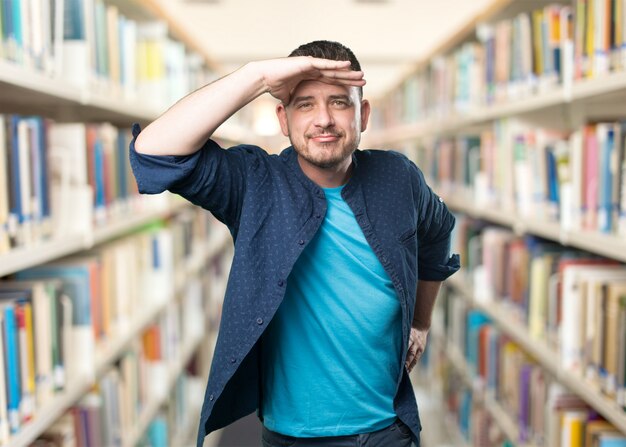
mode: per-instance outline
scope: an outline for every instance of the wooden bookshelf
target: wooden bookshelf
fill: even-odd
[[[166,206],[136,214],[129,218],[119,219],[100,227],[94,227],[91,232],[52,238],[48,240],[35,242],[32,246],[15,249],[0,255],[0,277],[31,267],[88,249],[126,234],[151,222],[168,217],[191,205],[184,201],[170,201]]]
[[[179,357],[175,362],[168,365],[167,372],[166,392],[162,398],[154,399],[148,402],[142,410],[138,422],[135,426],[134,430],[127,435],[123,440],[122,447],[134,447],[141,438],[156,415],[159,409],[167,402],[170,392],[173,388],[179,375],[180,375],[200,344],[201,338],[199,338],[186,343],[183,347]]]
[[[438,158],[436,141],[449,142],[455,137],[475,136],[488,129],[499,129],[494,122],[520,121],[529,127],[545,128],[566,133],[582,129],[585,124],[596,120],[613,122],[626,118],[626,67],[620,66],[617,70],[598,74],[578,80],[562,71],[562,82],[550,77],[551,72],[543,79],[534,79],[535,84],[524,84],[520,90],[515,82],[527,83],[530,79],[507,77],[501,84],[494,72],[497,63],[491,59],[492,79],[485,79],[482,72],[480,81],[468,75],[468,70],[479,66],[444,59],[465,43],[478,40],[484,24],[493,24],[502,18],[509,19],[519,12],[527,12],[554,3],[546,1],[512,2],[493,0],[481,14],[471,19],[428,55],[389,92],[388,101],[374,102],[374,108],[383,107],[378,128],[371,126],[363,136],[362,147],[389,149],[406,148],[410,151],[423,145],[429,151],[424,159],[446,162],[449,152]],[[565,227],[560,221],[551,221],[546,217],[523,215],[513,208],[505,209],[497,204],[480,204],[475,201],[473,195],[459,188],[449,188],[444,180],[439,187],[433,182],[433,187],[444,199],[451,210],[486,222],[509,228],[517,235],[533,235],[567,246],[626,263],[626,241],[623,236]],[[460,271],[447,280],[470,305],[488,315],[504,334],[513,340],[559,382],[579,396],[620,431],[626,434],[626,412],[583,377],[561,368],[560,355],[545,342],[531,337],[525,323],[515,318],[519,313],[502,302],[485,301],[483,297],[474,296],[473,284]],[[485,393],[483,399],[485,407],[511,440],[519,439],[516,421],[508,419],[492,395]],[[444,353],[461,372],[470,388],[473,380],[454,349],[445,348]],[[424,165],[424,172],[433,172],[447,180],[461,174],[446,172],[457,167]],[[460,93],[451,86],[454,82],[467,82]],[[575,14],[576,3],[564,1],[559,4],[571,6]],[[437,58],[442,62],[439,72],[435,63],[429,64]],[[475,85],[480,88],[480,93],[467,92]],[[486,53],[469,52],[468,58]],[[509,31],[513,32],[515,24],[509,23]],[[437,92],[425,96],[423,90]],[[489,31],[494,35],[498,32],[494,27]],[[499,168],[501,160],[492,161]],[[477,152],[462,152],[474,156]],[[456,77],[468,76],[459,81]],[[487,69],[486,63],[479,68]]]
[[[575,82],[571,87],[556,85],[550,90],[507,102],[474,108],[464,114],[451,114],[441,119],[431,118],[420,122],[404,123],[381,130],[373,130],[363,134],[363,146],[386,147],[411,140],[463,133],[474,127],[503,118],[536,114],[550,115],[556,111],[563,112],[568,107],[586,108],[590,117],[605,117],[614,113],[615,108],[607,108],[617,104],[618,110],[626,97],[626,71],[607,74],[594,79],[587,79]],[[563,126],[567,126],[568,122],[558,122]],[[597,108],[598,102],[604,106]]]
[[[41,72],[34,71],[10,61],[0,59],[0,111],[5,112],[31,114],[35,111],[39,114],[50,117],[54,117],[62,121],[107,121],[117,124],[124,124],[128,125],[133,121],[148,122],[157,117],[161,111],[156,109],[144,106],[142,101],[131,101],[123,98],[94,94],[88,90],[79,88],[61,78],[52,78]]]
[[[564,230],[559,223],[540,219],[524,217],[512,211],[500,211],[496,207],[476,206],[472,204],[472,200],[463,194],[443,194],[446,203],[451,210],[479,219],[510,228],[518,235],[530,234],[544,238],[561,244],[621,261],[626,263],[626,240],[616,235],[599,233],[599,232],[579,230]]]
[[[465,359],[456,345],[444,339],[444,353],[467,387],[471,389],[475,399],[477,399],[493,419],[504,435],[518,447],[536,447],[532,444],[519,442],[519,431],[517,425],[514,420],[504,408],[499,403],[494,397],[492,392],[484,389],[481,378],[476,377],[471,371]]]
[[[563,369],[559,362],[560,355],[549,347],[546,342],[532,338],[524,324],[511,317],[516,313],[507,308],[506,304],[501,302],[484,300],[474,295],[472,285],[464,273],[460,272],[448,279],[448,283],[458,291],[462,297],[466,299],[470,305],[487,315],[498,327],[501,331],[512,339],[558,381],[580,397],[621,431],[626,433],[626,412],[618,406],[616,402],[606,397],[598,390],[581,376]]]
[[[123,87],[90,72],[84,83],[73,83],[59,73],[60,58],[46,65],[49,70],[38,70],[0,57],[0,113],[42,117],[56,122],[111,123],[121,129],[127,129],[135,122],[145,125],[158,117],[165,109],[141,98],[139,92],[124,91]],[[198,275],[207,262],[225,250],[232,239],[227,229],[220,225],[212,227],[209,239],[195,245],[193,255],[175,271],[174,292],[162,300],[152,302],[106,339],[97,343],[94,356],[93,372],[67,383],[64,391],[56,394],[46,405],[36,408],[33,419],[21,425],[20,431],[11,437],[7,446],[28,446],[70,408],[89,392],[98,378],[107,373],[147,326],[156,321],[183,290],[189,278]],[[36,240],[29,244],[0,254],[0,278],[5,276],[105,244],[147,225],[172,217],[190,208],[192,204],[180,199],[176,200],[168,192],[164,196],[133,198],[133,204],[125,214],[115,213],[117,217],[102,225],[90,224],[83,232],[69,234],[53,233],[48,239]],[[124,17],[141,22],[161,21],[167,24],[169,37],[184,43],[187,51],[197,53],[210,73],[205,70],[193,80],[219,77],[221,69],[179,19],[168,2],[160,0],[107,0],[106,5],[117,6]],[[220,127],[214,134],[215,138],[234,143],[247,140],[253,136],[250,127],[231,121]],[[182,347],[181,357],[172,365],[168,365],[168,390],[172,388],[177,378],[199,346],[199,339]],[[136,430],[123,440],[125,444],[134,446],[164,401],[150,403],[140,415],[140,423]],[[187,433],[196,428],[197,417],[192,417],[186,429]],[[193,64],[199,59],[194,56]]]
[[[94,385],[94,381],[112,366],[133,340],[167,308],[168,304],[172,302],[185,284],[185,280],[178,284],[174,293],[160,302],[155,302],[152,307],[137,314],[127,327],[118,331],[112,339],[101,342],[96,348],[96,360],[93,377],[84,377],[70,383],[65,391],[56,395],[53,400],[43,407],[38,409],[33,420],[23,426],[19,432],[11,438],[10,446],[28,446],[55,421],[61,416],[85,394]],[[205,264],[211,259],[221,252],[227,246],[230,236],[224,226],[223,230],[216,230],[207,245],[202,251],[201,260],[185,268],[185,278],[197,275],[199,267]],[[170,367],[169,380],[175,381],[174,371],[180,372],[197,347],[199,340],[182,349],[184,354],[175,366]],[[145,416],[149,421],[153,418]]]

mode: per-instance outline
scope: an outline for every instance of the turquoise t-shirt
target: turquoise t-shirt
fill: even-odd
[[[342,187],[324,189],[328,204],[327,213],[319,231],[298,259],[288,280],[285,297],[263,338],[263,389],[262,412],[267,429],[287,435],[301,437],[338,436],[376,431],[390,425],[396,418],[393,402],[401,366],[401,307],[391,281],[369,245],[352,212],[341,196]]]

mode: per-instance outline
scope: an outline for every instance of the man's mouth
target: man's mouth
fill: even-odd
[[[340,137],[340,135],[336,134],[319,134],[321,135],[316,135],[309,138],[313,140],[313,141],[321,143],[326,143],[333,142],[337,141]]]

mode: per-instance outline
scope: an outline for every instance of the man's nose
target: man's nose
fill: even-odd
[[[326,128],[330,127],[334,125],[334,120],[331,112],[328,106],[322,106],[318,108],[318,112],[316,118],[315,124],[319,127]]]

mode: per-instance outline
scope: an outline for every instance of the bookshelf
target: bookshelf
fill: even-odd
[[[607,74],[598,79],[587,79],[575,82],[571,87],[557,86],[549,91],[535,94],[528,97],[494,105],[478,106],[463,113],[453,113],[444,118],[433,118],[417,122],[393,125],[384,129],[375,129],[370,133],[364,134],[363,138],[365,145],[373,147],[386,147],[392,144],[400,144],[409,140],[462,133],[500,118],[538,114],[544,115],[570,113],[572,108],[590,109],[592,115],[605,116],[613,114],[611,107],[619,109],[619,102],[623,100],[626,93],[626,73],[619,72]],[[597,110],[598,103],[602,104],[603,109]],[[566,120],[570,117],[566,116],[562,120]]]
[[[166,200],[164,206],[159,206],[128,218],[110,223],[102,227],[92,228],[81,234],[61,237],[39,242],[31,246],[18,248],[0,256],[0,277],[49,261],[92,248],[96,245],[102,244],[128,233],[140,227],[156,220],[168,218],[183,209],[189,206],[186,202],[179,200]],[[173,195],[169,199],[174,199]]]
[[[77,374],[34,409],[30,419],[20,421],[20,429],[7,436],[0,427],[0,445],[28,446],[77,408],[112,371],[119,372],[122,357],[135,352],[146,329],[164,321],[174,308],[181,335],[187,333],[185,314],[197,302],[187,296],[189,284],[212,277],[204,272],[227,254],[231,238],[226,228],[197,215],[192,224],[178,221],[191,212],[191,205],[168,193],[157,196],[139,196],[133,187],[127,155],[131,123],[148,124],[178,98],[218,77],[220,68],[189,33],[167,2],[156,0],[69,0],[34,0],[37,6],[22,27],[33,26],[9,44],[0,32],[0,240],[0,283],[13,279],[22,272],[51,263],[71,262],[80,257],[96,256],[123,243],[131,236],[167,224],[168,237],[180,237],[192,245],[188,254],[172,253],[170,292],[159,294],[123,321],[111,323],[113,332],[97,337],[89,372]],[[213,335],[183,340],[173,361],[167,367],[165,393],[161,398],[143,402],[134,431],[123,434],[122,445],[135,446],[161,409],[168,406],[178,380],[201,351],[211,351],[220,310],[214,294],[216,288],[203,283],[202,319],[209,308],[214,314],[204,323]],[[243,115],[220,127],[214,136],[224,142],[244,141],[251,135]],[[54,128],[77,123],[84,139],[77,147],[75,141],[49,142]],[[171,431],[190,439],[197,422],[198,409],[189,413],[186,427],[171,427]],[[140,303],[146,298],[138,296],[137,283],[117,301]],[[49,7],[63,5],[77,14],[51,19]],[[21,121],[38,120],[41,133],[34,136],[32,127],[18,131]],[[79,151],[79,170],[63,174],[58,168],[75,162]],[[57,187],[69,207],[64,209],[53,199]],[[91,130],[96,137],[81,149]],[[208,375],[208,365],[204,364],[197,374]],[[37,24],[50,27],[40,33]],[[5,27],[15,25],[3,17]],[[117,29],[124,38],[116,37],[112,30]],[[37,202],[29,212],[29,200]],[[60,153],[67,158],[53,160]],[[51,209],[42,213],[43,205]]]
[[[450,285],[465,297],[472,306],[480,310],[490,317],[499,328],[510,337],[535,359],[560,382],[584,400],[599,413],[622,431],[626,433],[626,413],[613,401],[607,398],[587,383],[579,376],[563,369],[560,364],[558,353],[548,347],[545,343],[532,338],[522,322],[515,321],[511,316],[513,312],[503,304],[480,300],[471,292],[472,287],[469,281],[460,274],[457,278],[450,278]]]
[[[179,276],[176,285],[175,292],[164,300],[156,303],[150,308],[143,311],[132,320],[125,329],[116,333],[114,338],[98,345],[95,357],[95,373],[93,377],[84,377],[74,382],[64,391],[57,396],[47,405],[37,410],[32,422],[25,424],[17,434],[10,439],[10,446],[28,446],[56,420],[85,394],[94,384],[94,380],[107,371],[142,330],[167,309],[168,304],[173,301],[185,284],[185,280],[197,275],[199,267],[212,259],[226,248],[230,240],[229,234],[225,227],[216,227],[211,237],[199,251],[197,256],[185,269],[185,273]],[[141,415],[141,423],[136,432],[129,436],[130,441],[125,441],[124,445],[133,446],[141,436],[158,409],[162,406],[166,399],[162,398],[151,402]],[[168,391],[171,387],[173,382],[199,345],[199,339],[183,347],[183,353],[178,362],[168,368]]]
[[[157,399],[149,401],[142,411],[138,423],[135,428],[121,444],[125,447],[132,447],[136,445],[162,405],[166,402],[166,398]],[[175,363],[168,365],[166,390],[171,391],[176,379],[197,349],[200,343],[200,339],[189,342],[184,346],[181,356]]]
[[[475,377],[468,366],[466,360],[455,345],[444,340],[445,350],[445,354],[455,369],[460,375],[468,388],[472,389],[473,394],[476,395],[481,404],[488,413],[494,420],[497,425],[509,440],[515,440],[519,439],[519,431],[517,425],[504,409],[493,396],[493,393],[483,390],[479,378]],[[535,447],[534,445],[526,443],[515,443],[519,447]]]
[[[626,68],[624,54],[626,16],[623,12],[624,2],[594,2],[593,15],[583,8],[592,2],[575,0],[559,2],[519,2],[495,1],[429,54],[391,92],[373,103],[372,123],[363,138],[363,147],[400,149],[420,166],[427,180],[452,211],[476,224],[459,237],[467,258],[463,266],[477,275],[458,273],[447,282],[470,307],[488,316],[502,334],[515,342],[555,380],[579,398],[626,437],[626,412],[608,389],[583,377],[590,372],[579,373],[564,367],[561,336],[548,340],[535,334],[530,298],[521,303],[500,291],[475,295],[486,286],[481,263],[487,255],[494,256],[495,250],[472,248],[469,238],[481,239],[483,228],[503,228],[509,231],[512,243],[528,243],[526,238],[545,240],[546,253],[555,245],[561,250],[557,256],[602,257],[610,261],[626,262],[626,242],[619,219],[626,214],[624,161],[626,148],[620,128],[626,117]],[[480,393],[484,408],[507,437],[518,446],[521,429],[491,392]],[[462,355],[447,345],[443,351],[471,389],[473,379]],[[490,258],[495,289],[505,283],[509,294],[513,278],[498,271],[497,262],[507,263],[509,258]],[[560,298],[560,292],[550,292],[546,306],[553,305],[552,293]],[[608,216],[601,216],[607,203],[611,206]],[[617,342],[621,351],[625,341],[622,334]],[[557,276],[556,261],[550,274]],[[541,164],[547,171],[535,170]],[[584,331],[594,325],[587,322]],[[606,8],[620,4],[616,10]]]

